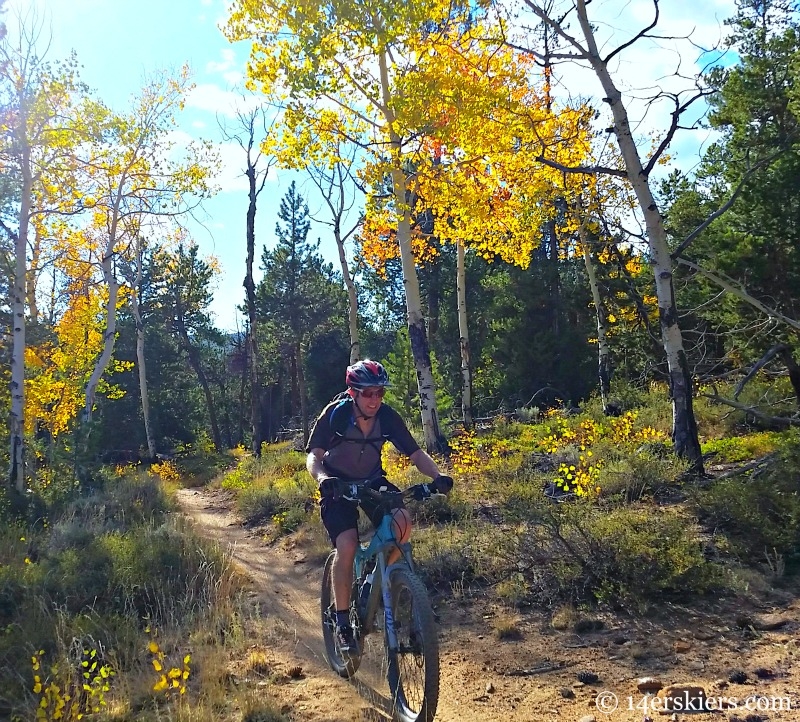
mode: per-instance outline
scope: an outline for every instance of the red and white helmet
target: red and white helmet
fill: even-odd
[[[381,363],[368,359],[364,359],[348,367],[346,373],[346,384],[350,389],[362,390],[371,387],[386,387],[390,386],[388,374],[385,368]]]

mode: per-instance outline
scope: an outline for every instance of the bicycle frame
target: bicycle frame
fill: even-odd
[[[438,635],[429,597],[421,580],[415,575],[411,543],[398,541],[400,531],[394,521],[400,496],[423,501],[434,494],[427,484],[414,485],[403,491],[369,489],[364,483],[338,481],[333,492],[338,490],[341,498],[360,503],[370,497],[383,503],[382,516],[370,541],[356,546],[353,570],[349,616],[358,645],[354,655],[345,649],[337,637],[333,577],[336,552],[329,554],[323,569],[321,604],[322,631],[328,663],[337,674],[348,679],[357,673],[362,661],[365,637],[373,632],[380,633],[384,652],[385,674],[392,694],[394,718],[407,722],[433,722],[438,700],[440,682],[439,667]],[[376,623],[379,606],[383,606],[383,630]],[[387,559],[397,555],[399,550],[401,558],[390,564]],[[370,584],[369,590],[364,586],[368,579]]]
[[[372,625],[377,609],[378,588],[383,601],[385,620],[385,631],[389,648],[394,652],[399,648],[393,620],[389,581],[391,573],[395,568],[405,566],[413,570],[411,544],[407,542],[401,544],[397,543],[392,526],[393,510],[384,516],[367,547],[359,545],[354,562],[354,580],[361,580],[365,565],[373,558],[376,558],[375,576],[379,578],[379,584],[374,576],[364,613],[365,617],[361,620],[362,628],[369,629]],[[386,557],[389,552],[397,547],[401,550],[402,560],[386,566]]]

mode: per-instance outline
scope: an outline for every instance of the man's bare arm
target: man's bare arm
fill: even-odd
[[[313,448],[307,456],[306,467],[309,473],[318,484],[324,479],[329,477],[329,475],[324,468],[322,461],[325,451],[319,448]]]
[[[417,449],[409,458],[419,471],[432,479],[434,479],[441,475],[441,473],[435,461],[422,449]]]

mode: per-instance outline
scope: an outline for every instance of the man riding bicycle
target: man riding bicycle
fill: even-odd
[[[366,359],[348,367],[346,374],[347,393],[344,399],[331,402],[317,418],[307,445],[307,470],[319,485],[321,517],[336,552],[332,573],[336,614],[336,630],[337,644],[343,654],[358,654],[358,647],[349,618],[349,609],[354,559],[358,544],[358,504],[336,494],[336,480],[354,481],[368,480],[369,486],[377,490],[400,490],[386,480],[381,461],[381,451],[387,440],[408,457],[418,470],[433,480],[432,491],[448,494],[453,484],[452,478],[441,473],[436,463],[417,443],[398,413],[382,401],[389,379],[386,370],[380,363]],[[411,531],[411,520],[407,510],[401,506],[393,512],[393,530],[398,543],[408,542]],[[379,524],[386,510],[370,500],[362,500],[361,504],[375,527]],[[389,555],[388,564],[394,563],[400,555],[398,548]]]

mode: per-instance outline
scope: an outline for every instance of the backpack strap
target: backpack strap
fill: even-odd
[[[345,393],[338,396],[342,396],[332,410],[330,420],[330,426],[332,433],[331,441],[328,447],[331,448],[346,440],[345,435],[348,427],[353,421],[353,407],[354,401],[352,397]],[[390,435],[386,431],[386,426],[385,422],[387,411],[385,406],[381,405],[377,415],[378,419],[381,423],[381,439],[386,440],[390,440]],[[371,439],[371,443],[376,443],[379,439]]]

